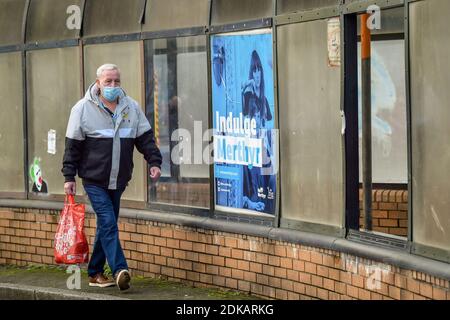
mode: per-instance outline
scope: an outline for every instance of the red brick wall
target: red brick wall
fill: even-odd
[[[190,228],[142,220],[121,218],[119,225],[121,241],[131,270],[133,274],[153,277],[157,276],[197,286],[207,287],[211,286],[239,290],[265,297],[279,299],[450,299],[449,281],[411,270],[406,270],[339,252],[261,238],[209,230]],[[0,264],[26,265],[32,262],[36,263],[53,264],[53,239],[59,212],[43,210],[10,209],[2,208],[0,212]],[[89,213],[86,218],[86,232],[92,245],[95,229],[95,219]]]
[[[407,236],[408,232],[408,190],[391,190],[379,189],[377,190],[373,190],[372,195],[372,218],[373,230],[376,231],[399,236]],[[361,189],[359,194],[360,204],[360,227],[364,229],[363,193]]]

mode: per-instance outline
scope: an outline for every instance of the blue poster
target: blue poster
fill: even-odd
[[[240,212],[245,210],[275,215],[276,199],[276,178],[277,170],[276,145],[277,139],[274,128],[274,97],[272,35],[271,30],[259,30],[255,31],[216,35],[212,36],[212,93],[214,144],[214,162],[216,207],[235,208]]]

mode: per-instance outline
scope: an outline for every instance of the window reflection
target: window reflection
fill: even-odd
[[[203,36],[152,40],[146,42],[146,53],[148,61],[147,72],[148,87],[147,94],[147,115],[153,124],[156,140],[163,156],[162,177],[156,185],[149,183],[150,193],[150,201],[154,202],[202,207],[209,207],[210,196],[209,185],[209,167],[203,156],[208,144],[208,110],[206,38]]]

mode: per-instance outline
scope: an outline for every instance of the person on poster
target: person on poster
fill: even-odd
[[[248,117],[250,108],[254,105],[260,110],[262,110],[261,114],[262,116],[262,125],[265,126],[265,122],[272,120],[272,115],[270,109],[269,104],[265,95],[265,89],[264,72],[262,66],[261,60],[256,50],[255,49],[252,53],[249,74],[249,79],[242,84],[242,95],[243,99],[242,103],[243,107],[243,115]]]
[[[273,214],[275,213],[275,203],[276,179],[274,174],[265,174],[264,171],[273,169],[272,165],[274,161],[272,150],[272,137],[269,133],[270,131],[261,126],[262,121],[261,110],[256,110],[255,104],[250,110],[250,117],[255,119],[258,127],[256,138],[263,139],[263,168],[257,167],[244,167],[243,170],[243,190],[244,194],[243,199],[243,207],[252,210]]]
[[[249,80],[243,83],[242,87],[243,105],[243,114],[251,119],[256,119],[257,138],[263,139],[263,169],[271,168],[273,164],[273,152],[271,130],[266,130],[266,122],[272,120],[272,115],[264,90],[265,89],[264,76],[261,60],[256,50],[252,52],[249,75]],[[276,181],[274,175],[263,174],[262,168],[256,167],[243,167],[243,182],[244,186],[243,191],[243,207],[252,210],[273,214],[275,211],[275,201]]]

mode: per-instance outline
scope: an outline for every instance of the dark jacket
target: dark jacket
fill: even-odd
[[[162,157],[159,149],[155,143],[153,131],[145,115],[136,101],[130,98],[123,92],[120,97],[115,113],[117,116],[114,122],[110,112],[103,107],[99,99],[99,89],[95,83],[89,87],[84,98],[72,108],[66,133],[65,148],[62,171],[66,182],[75,181],[76,173],[82,180],[84,185],[91,184],[114,190],[126,187],[132,176],[134,145],[142,154],[151,167],[161,167]]]

